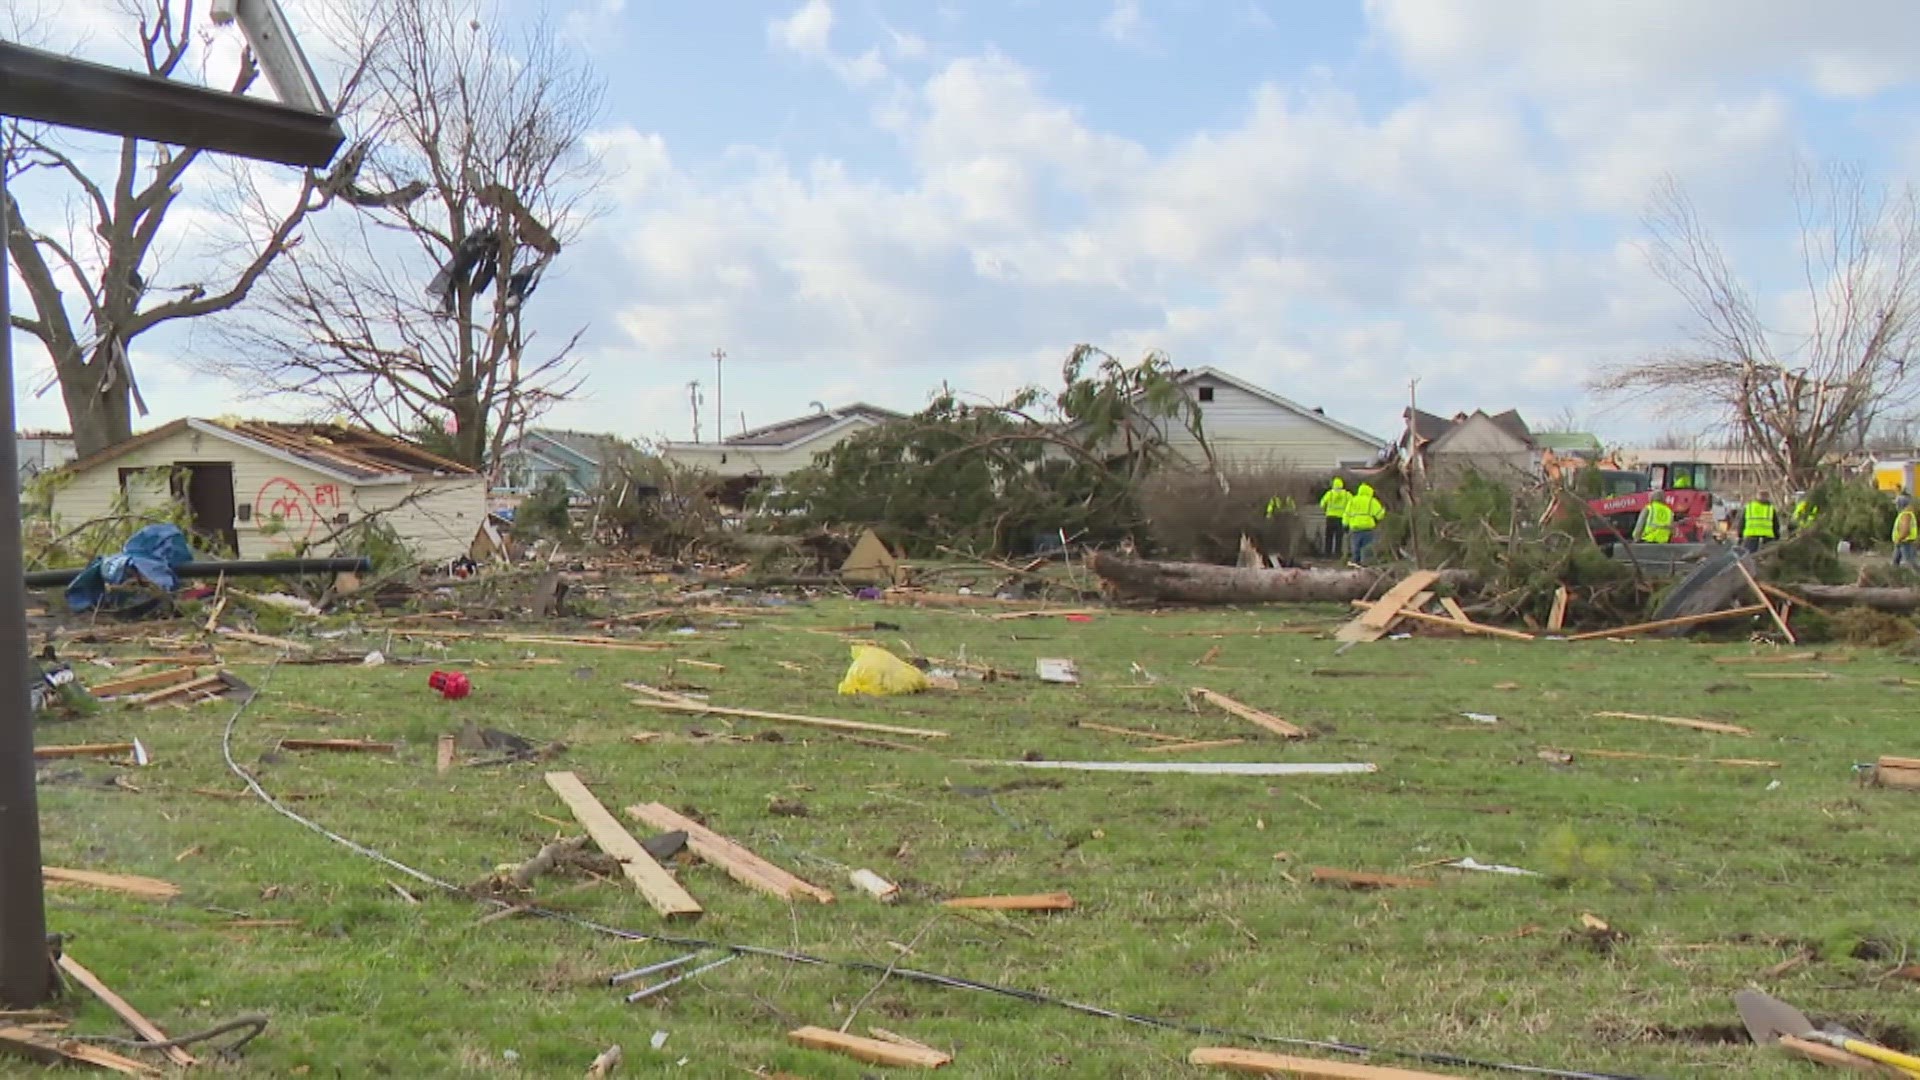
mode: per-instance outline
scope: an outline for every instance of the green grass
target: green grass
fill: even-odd
[[[1859,788],[1849,766],[1882,753],[1920,754],[1906,664],[1888,653],[1831,651],[1817,664],[1716,665],[1746,644],[1385,641],[1346,652],[1308,635],[1182,636],[1340,614],[1302,608],[998,622],[969,613],[835,602],[781,609],[653,654],[454,642],[444,655],[395,638],[394,653],[476,659],[473,697],[446,703],[426,690],[427,667],[281,667],[237,727],[236,756],[319,823],[434,875],[464,884],[532,854],[567,813],[540,779],[545,768],[574,769],[612,810],[649,800],[698,810],[712,827],[840,895],[836,904],[785,906],[699,864],[679,872],[708,913],[679,933],[887,964],[919,933],[909,965],[1224,1028],[1644,1075],[1812,1076],[1813,1069],[1743,1043],[1696,1041],[1739,1030],[1729,994],[1755,980],[1813,1014],[1893,1038],[1920,1027],[1920,987],[1879,976],[1914,943],[1913,837],[1920,834],[1920,794]],[[57,763],[40,792],[47,863],[165,877],[185,893],[166,905],[73,888],[48,891],[49,928],[70,934],[70,951],[170,1031],[191,1031],[246,1010],[269,1012],[273,1025],[232,1071],[243,1076],[577,1075],[606,1044],[624,1044],[628,1074],[739,1077],[759,1068],[821,1078],[866,1076],[871,1066],[787,1045],[783,1033],[805,1023],[837,1028],[876,976],[747,957],[649,1002],[627,1006],[604,977],[678,952],[525,918],[475,928],[482,906],[411,883],[253,802],[206,798],[194,788],[240,789],[219,753],[228,704],[42,724],[41,743],[145,739],[157,763],[130,776],[140,793],[100,785],[109,765]],[[1019,1001],[892,980],[870,998],[851,1028],[886,1027],[953,1051],[957,1076],[1187,1076],[1186,1051],[1226,1040],[1165,1032]],[[859,746],[794,727],[739,721],[735,733],[781,732],[784,741],[631,744],[630,732],[727,731],[721,720],[634,708],[622,681],[664,682],[673,655],[726,664],[724,673],[681,667],[675,677],[710,687],[714,703],[933,727],[953,735],[913,752]],[[880,643],[1030,672],[1036,656],[1075,657],[1086,684],[1075,689],[1014,680],[901,699],[838,698],[846,641],[810,632],[880,618],[902,625]],[[1073,774],[971,766],[960,760],[1031,754],[1057,759],[1373,761],[1381,771],[1362,777],[1255,778]],[[571,746],[556,764],[433,771],[434,739],[466,719]],[[546,878],[537,893],[560,907],[633,930],[661,929],[650,907],[624,882],[564,894],[579,878]],[[1073,913],[966,919],[933,905],[942,896],[1070,890]],[[1307,725],[1317,737],[1287,745],[1223,713],[1187,710],[1180,689],[1197,683]],[[1778,759],[1780,770],[1585,758],[1560,768],[1536,756],[1544,746]],[[1072,727],[1079,719],[1247,743],[1197,755],[1144,754],[1126,738]],[[1362,894],[1308,883],[1312,866],[1432,875],[1440,888]],[[268,753],[279,736],[363,736],[404,742],[399,755]],[[1610,708],[1748,724],[1751,740],[1589,715]],[[1463,855],[1556,873],[1553,881],[1412,867]],[[868,867],[906,888],[898,906],[873,903],[835,867]],[[1632,936],[1599,951],[1576,928],[1589,911]],[[226,929],[212,907],[299,922],[298,928]],[[1747,673],[1830,669],[1831,682],[1754,680]],[[1782,976],[1760,974],[1805,945],[1821,957]],[[111,1016],[87,1001],[79,1028],[116,1033]],[[805,817],[770,814],[773,798],[803,803]],[[1461,711],[1495,712],[1498,725],[1474,724]],[[1140,690],[1135,661],[1161,680]],[[384,630],[345,646],[383,646]],[[530,651],[562,663],[518,664]]]

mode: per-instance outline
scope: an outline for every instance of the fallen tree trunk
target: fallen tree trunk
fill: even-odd
[[[1087,563],[1116,599],[1219,604],[1277,602],[1344,602],[1369,597],[1398,575],[1392,572],[1366,569],[1267,569],[1131,560],[1095,553]],[[1458,589],[1473,587],[1477,577],[1469,570],[1442,570],[1437,582]]]
[[[1818,604],[1857,605],[1895,613],[1911,613],[1920,609],[1920,589],[1910,588],[1811,584],[1778,585],[1781,590]]]

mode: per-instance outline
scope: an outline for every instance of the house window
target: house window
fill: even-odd
[[[1197,394],[1199,402],[1211,402],[1214,400],[1215,388],[1210,386],[1201,386],[1197,388]]]

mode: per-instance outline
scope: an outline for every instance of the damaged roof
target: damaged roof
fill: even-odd
[[[902,419],[902,414],[857,401],[851,405],[815,413],[750,430],[723,440],[724,444],[730,446],[786,446],[800,442],[855,415],[881,422]]]
[[[189,429],[262,451],[349,481],[368,482],[403,480],[411,477],[477,475],[474,469],[432,453],[417,444],[356,427],[326,423],[288,423],[264,421],[227,422],[184,417],[68,464],[67,471],[82,472]]]

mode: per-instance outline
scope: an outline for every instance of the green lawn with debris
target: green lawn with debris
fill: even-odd
[[[1920,793],[1862,787],[1853,767],[1883,754],[1920,755],[1911,662],[1892,652],[1834,647],[1789,663],[1727,662],[1779,655],[1741,640],[1528,643],[1419,637],[1338,648],[1315,633],[1256,633],[1290,623],[1334,626],[1344,609],[1299,607],[994,621],[983,611],[831,601],[691,619],[700,632],[635,635],[669,645],[662,653],[406,637],[385,627],[315,645],[425,659],[472,676],[472,696],[448,702],[427,689],[429,665],[266,667],[267,650],[229,647],[229,669],[263,689],[233,728],[233,756],[300,815],[429,876],[467,886],[578,830],[542,774],[572,769],[610,810],[661,801],[837,895],[833,904],[779,902],[698,861],[674,864],[705,917],[666,925],[627,882],[577,869],[539,879],[533,900],[608,926],[943,973],[1187,1026],[1625,1075],[1812,1076],[1817,1069],[1748,1044],[1729,996],[1751,984],[1899,1047],[1920,1033],[1920,984],[1892,974],[1911,959]],[[957,1076],[1201,1076],[1185,1059],[1193,1047],[1230,1045],[1337,1058],[1340,1054],[1171,1030],[876,972],[747,956],[631,1006],[607,976],[697,950],[523,916],[476,925],[493,908],[407,877],[293,822],[250,796],[222,759],[232,699],[40,725],[42,745],[142,739],[155,760],[143,770],[78,759],[44,764],[40,793],[47,864],[166,878],[183,891],[166,903],[75,887],[48,890],[48,918],[69,952],[171,1033],[198,1031],[240,1013],[265,1012],[272,1024],[228,1070],[242,1076],[576,1075],[615,1042],[631,1075],[860,1077],[875,1067],[788,1043],[791,1028],[886,1029],[952,1052]],[[840,697],[835,689],[859,636],[904,655],[961,658],[1029,676],[903,698]],[[710,694],[712,704],[938,729],[945,740],[882,736],[909,749],[854,743],[797,726],[641,709],[626,681]],[[1368,776],[1099,775],[973,764],[1027,758],[1087,761],[1367,762]],[[469,721],[567,747],[549,762],[435,768],[435,738]],[[945,897],[1070,892],[1073,911],[998,915],[938,907]],[[1314,737],[1290,743],[1184,694],[1200,685],[1307,727]],[[1355,891],[1312,880],[1315,867],[1428,878],[1432,887]],[[400,743],[394,754],[285,751],[280,738],[366,738]],[[1593,714],[1610,709],[1746,725],[1750,738]],[[1163,741],[1078,727],[1082,721],[1239,745],[1152,753]],[[1031,677],[1037,657],[1073,658],[1083,684],[1047,685]],[[883,906],[847,881],[861,867],[901,885],[901,901]],[[73,1030],[124,1035],[103,1007],[87,999]],[[1540,872],[1519,877],[1438,865],[1466,857]],[[1492,1074],[1380,1055],[1372,1062],[1459,1076]],[[1600,757],[1598,749],[1702,761]],[[1769,759],[1777,768],[1716,764],[1711,759]]]

